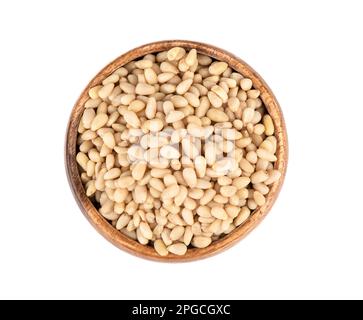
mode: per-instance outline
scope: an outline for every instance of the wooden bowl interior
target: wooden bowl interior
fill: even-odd
[[[286,129],[282,113],[278,103],[271,90],[260,76],[245,62],[232,54],[226,51],[213,46],[197,42],[175,40],[157,42],[145,45],[132,50],[122,55],[113,61],[103,69],[94,77],[83,91],[72,110],[67,129],[65,149],[65,161],[68,180],[77,203],[85,216],[98,232],[117,247],[137,256],[160,261],[177,262],[194,260],[214,255],[231,246],[240,240],[259,224],[269,211],[277,197],[283,183],[286,171],[288,154]],[[99,84],[116,69],[131,61],[150,53],[154,53],[167,50],[175,46],[179,46],[189,49],[195,48],[198,52],[212,57],[218,60],[227,62],[231,68],[252,80],[254,87],[260,91],[263,102],[273,120],[275,128],[275,135],[277,139],[277,160],[275,167],[282,175],[279,181],[273,184],[267,197],[266,202],[263,206],[255,210],[244,224],[238,227],[229,234],[214,242],[206,248],[201,249],[193,248],[189,249],[183,257],[171,254],[163,258],[157,254],[152,247],[142,245],[124,235],[113,227],[97,210],[87,196],[81,181],[76,160],[77,144],[77,130],[83,111],[83,107],[88,98],[88,92],[91,87]]]

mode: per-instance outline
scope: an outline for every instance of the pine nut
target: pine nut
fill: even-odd
[[[197,53],[196,49],[191,49],[193,50],[190,50],[185,59],[186,64],[189,66],[193,66],[197,61]]]
[[[211,119],[212,121],[217,122],[225,122],[229,119],[225,112],[221,111],[223,110],[215,109],[209,109],[207,113],[207,117]]]
[[[141,222],[138,229],[139,229],[143,237],[144,237],[149,240],[153,239],[152,238],[152,232],[149,225],[145,222]]]
[[[176,243],[167,247],[167,250],[171,253],[175,254],[176,255],[184,255],[186,253],[187,249],[186,245],[183,243]]]
[[[208,246],[209,246],[212,241],[213,240],[209,237],[199,236],[194,236],[191,243],[192,243],[193,246],[197,248],[204,248]]]
[[[182,95],[186,93],[189,89],[191,86],[193,82],[193,79],[187,79],[181,82],[177,85],[176,90],[177,94]]]
[[[211,215],[216,218],[221,220],[225,220],[229,217],[228,216],[226,212],[223,208],[224,207],[217,206],[213,206],[211,210]]]
[[[228,67],[228,64],[224,62],[214,62],[210,65],[209,69],[209,73],[212,75],[219,75],[223,73]]]
[[[124,118],[128,125],[129,124],[131,127],[135,128],[139,128],[140,126],[140,121],[135,112],[131,111],[125,111],[123,115]]]
[[[143,95],[150,95],[155,93],[155,89],[152,85],[144,83],[138,83],[136,86],[135,90],[136,94]]]
[[[166,256],[168,255],[168,251],[163,241],[159,239],[154,241],[154,248],[157,253],[161,256]]]
[[[173,123],[178,121],[184,118],[185,116],[183,112],[179,111],[171,111],[166,115],[165,120],[168,123]]]
[[[251,182],[254,184],[260,183],[266,181],[269,177],[267,173],[261,170],[256,172],[251,175]]]
[[[241,78],[240,85],[242,89],[242,90],[247,91],[251,89],[252,87],[252,81],[250,79],[246,78],[242,79]]]
[[[197,177],[195,172],[194,169],[190,168],[185,168],[183,171],[183,177],[185,181],[188,185],[190,188],[194,188],[196,186],[197,182]]]
[[[184,48],[179,47],[175,47],[171,49],[167,52],[167,59],[170,61],[180,60],[185,54],[186,52]]]

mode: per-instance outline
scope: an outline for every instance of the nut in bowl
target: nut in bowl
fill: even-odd
[[[106,238],[118,247],[141,257],[162,261],[187,261],[207,257],[228,248],[242,238],[262,220],[274,203],[284,179],[287,163],[287,135],[281,110],[273,94],[259,75],[242,60],[225,51],[209,45],[188,41],[162,41],[137,48],[121,56],[104,68],[89,84],[78,99],[70,117],[66,140],[66,167],[71,188],[82,211],[94,227]]]

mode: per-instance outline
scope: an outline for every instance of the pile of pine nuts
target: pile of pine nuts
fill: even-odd
[[[228,64],[197,53],[196,49],[188,50],[178,46],[167,51],[147,55],[116,70],[99,84],[88,91],[89,99],[85,104],[78,130],[78,152],[76,157],[87,196],[96,204],[100,214],[122,233],[144,245],[152,244],[159,255],[165,256],[169,253],[184,255],[189,247],[204,248],[245,222],[255,209],[265,204],[271,185],[280,178],[280,172],[275,169],[277,141],[274,135],[274,125],[263,104],[259,90],[254,89],[252,81],[231,69]]]

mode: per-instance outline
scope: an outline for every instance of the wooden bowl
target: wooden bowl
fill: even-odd
[[[98,232],[117,247],[137,256],[158,261],[177,262],[194,260],[208,257],[218,253],[232,246],[244,237],[259,224],[270,210],[278,195],[284,180],[287,166],[288,154],[287,135],[282,112],[274,95],[261,76],[242,60],[228,52],[208,44],[182,40],[174,40],[170,41],[164,41],[147,44],[132,50],[122,55],[110,63],[97,74],[86,87],[75,104],[70,116],[66,135],[65,150],[65,161],[68,180],[74,196],[82,212]],[[260,90],[262,99],[274,123],[277,142],[277,161],[274,166],[283,174],[277,183],[273,184],[267,197],[266,202],[263,206],[255,210],[244,224],[238,227],[229,234],[214,242],[209,246],[203,249],[193,248],[189,249],[185,255],[181,256],[170,254],[166,257],[158,256],[153,247],[142,245],[124,235],[113,227],[97,210],[87,196],[81,181],[76,160],[76,152],[77,130],[83,110],[84,104],[88,98],[89,89],[99,84],[116,69],[131,61],[150,53],[154,53],[170,49],[175,46],[179,46],[190,49],[195,48],[198,52],[212,57],[218,60],[227,62],[231,68],[252,80],[255,88]]]

